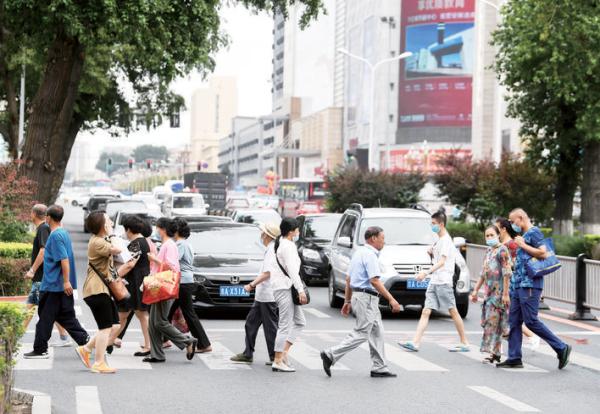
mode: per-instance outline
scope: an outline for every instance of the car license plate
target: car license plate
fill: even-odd
[[[423,290],[428,288],[429,281],[428,279],[421,281],[419,281],[415,279],[408,279],[407,282],[407,289],[416,290]]]
[[[220,296],[223,297],[246,297],[250,296],[250,294],[244,290],[244,289],[243,285],[233,285],[229,286],[220,286]]]

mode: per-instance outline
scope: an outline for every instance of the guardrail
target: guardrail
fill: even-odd
[[[558,271],[546,277],[544,281],[544,290],[543,297],[569,304],[575,305],[575,312],[569,316],[570,319],[585,320],[593,320],[597,319],[591,314],[591,309],[600,310],[600,261],[590,260],[584,254],[577,257],[558,256],[562,266]],[[478,280],[481,271],[487,248],[486,246],[467,244],[466,260],[472,280]]]

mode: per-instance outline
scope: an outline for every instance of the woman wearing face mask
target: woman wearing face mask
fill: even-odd
[[[480,351],[491,356],[483,360],[490,363],[500,362],[502,337],[508,333],[508,312],[510,303],[509,294],[509,285],[512,274],[512,262],[508,248],[500,240],[500,232],[496,226],[489,226],[485,231],[486,244],[488,248],[480,277],[471,295],[471,300],[476,303],[479,290],[483,284],[485,290],[482,311],[481,325],[484,329]]]
[[[299,234],[299,225],[296,219],[284,218],[280,225],[281,236],[276,239],[274,247],[275,253],[275,263],[269,264],[270,279],[274,296],[279,312],[279,318],[277,334],[275,342],[275,358],[271,369],[276,372],[294,372],[295,370],[288,361],[288,352],[306,323],[301,305],[294,305],[291,289],[292,285],[296,288],[299,294],[301,304],[307,304],[307,297],[299,274],[301,263],[295,243]]]

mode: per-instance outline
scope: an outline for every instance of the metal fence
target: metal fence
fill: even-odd
[[[600,310],[600,261],[584,259],[585,266],[586,286],[586,298],[584,304],[586,307],[598,310]]]
[[[571,304],[576,304],[576,271],[577,259],[572,257],[562,256],[557,256],[562,265],[558,271],[544,278],[544,286],[543,297]]]

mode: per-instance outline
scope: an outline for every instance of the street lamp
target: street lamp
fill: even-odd
[[[360,56],[351,53],[345,49],[338,49],[338,52],[362,62],[367,65],[370,71],[370,93],[371,97],[370,108],[369,135],[369,143],[368,166],[369,171],[373,169],[377,163],[375,160],[374,129],[374,115],[375,93],[375,76],[377,69],[381,67],[384,64],[404,59],[412,56],[412,52],[406,52],[394,57],[383,59],[373,64],[368,60]]]

